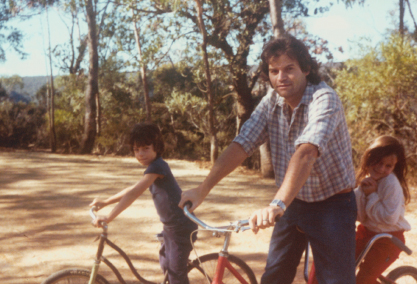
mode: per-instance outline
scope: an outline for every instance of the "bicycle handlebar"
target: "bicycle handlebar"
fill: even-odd
[[[98,216],[94,213],[97,211],[97,207],[93,206],[94,207],[91,207],[89,211],[89,215],[90,215],[92,219],[92,223],[97,217]],[[106,222],[100,222],[100,225],[104,228],[102,229],[107,229],[108,226]]]
[[[392,242],[403,251],[409,255],[413,254],[412,253],[412,250],[405,245],[401,240],[394,236],[392,236],[391,239]]]
[[[240,220],[232,223],[228,226],[215,227],[207,225],[205,223],[190,212],[189,213],[189,209],[192,205],[191,202],[186,202],[183,209],[186,216],[193,222],[207,230],[209,230],[215,232],[223,232],[230,231],[232,228],[234,232],[236,232],[248,230],[251,228],[245,226],[249,225],[249,220]]]

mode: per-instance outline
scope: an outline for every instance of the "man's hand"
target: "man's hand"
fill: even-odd
[[[180,201],[178,206],[181,208],[184,208],[184,204],[188,201],[192,202],[192,207],[188,209],[192,213],[203,201],[206,195],[202,192],[201,186],[199,186],[199,187],[182,192],[181,200]]]
[[[255,234],[260,230],[258,229],[264,229],[269,227],[274,226],[276,217],[281,217],[284,213],[284,211],[279,207],[273,206],[269,206],[265,208],[258,210],[253,213],[249,219],[249,223],[250,227]]]
[[[377,191],[377,187],[378,187],[377,183],[373,178],[369,177],[368,177],[364,179],[360,182],[360,187],[363,192],[364,192],[365,196],[367,196],[372,193]]]

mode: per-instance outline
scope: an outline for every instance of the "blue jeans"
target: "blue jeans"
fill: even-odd
[[[349,193],[337,194],[323,201],[310,203],[295,199],[288,208],[282,218],[276,224],[271,239],[265,272],[261,279],[261,284],[289,284],[293,282],[302,254],[306,247],[306,243],[310,240],[316,269],[317,280],[321,284],[355,284],[355,224],[357,211],[354,192]]]

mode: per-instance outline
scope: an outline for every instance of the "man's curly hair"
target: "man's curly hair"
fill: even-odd
[[[290,35],[285,35],[285,36],[272,40],[266,44],[263,51],[261,55],[262,62],[261,63],[261,72],[260,76],[263,81],[271,83],[269,79],[269,65],[271,58],[277,58],[284,54],[294,60],[297,60],[302,71],[305,72],[310,72],[307,76],[307,81],[315,85],[319,84],[322,80],[319,71],[319,65],[315,59],[311,56],[307,48],[303,42]]]

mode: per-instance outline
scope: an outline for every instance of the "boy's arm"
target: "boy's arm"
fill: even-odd
[[[158,174],[145,174],[143,178],[138,182],[134,185],[125,189],[119,193],[109,198],[109,200],[113,203],[117,202],[117,200],[121,200],[119,202],[113,209],[107,217],[102,217],[98,218],[97,223],[95,220],[96,226],[101,221],[109,223],[128,207],[148,188],[152,185],[157,178],[162,176]]]

